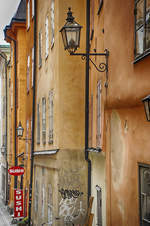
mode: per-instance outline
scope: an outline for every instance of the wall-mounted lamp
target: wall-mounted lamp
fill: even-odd
[[[19,124],[16,130],[17,130],[17,137],[19,137],[19,140],[31,140],[33,139],[27,138],[23,138],[24,127],[23,129],[21,122],[19,120]]]
[[[89,59],[90,61],[99,72],[104,72],[104,71],[108,72],[108,61],[109,51],[106,49],[104,53],[75,53],[75,52],[80,45],[80,35],[82,26],[77,23],[72,15],[72,13],[71,8],[68,8],[67,18],[66,21],[67,21],[60,31],[62,35],[63,42],[65,50],[68,50],[69,54],[73,56],[82,56],[83,61],[88,56],[105,56],[106,60],[105,64],[104,62],[103,62],[99,64],[99,66],[96,65],[90,57]]]
[[[142,101],[144,105],[145,112],[147,120],[148,121],[150,121],[150,95],[146,96],[143,100],[142,98]]]

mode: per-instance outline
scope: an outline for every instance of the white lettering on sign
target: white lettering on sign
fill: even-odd
[[[19,212],[17,211],[22,211],[22,206],[18,207],[16,207],[16,211]]]
[[[16,201],[16,206],[22,205],[22,202],[20,201]]]
[[[16,196],[16,200],[21,200],[22,198],[21,194],[20,196]]]

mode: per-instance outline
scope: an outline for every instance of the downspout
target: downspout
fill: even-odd
[[[90,42],[90,0],[87,0],[86,3],[86,55],[87,53],[86,62],[86,70],[85,87],[85,160],[87,161],[88,165],[88,202],[91,195],[91,160],[89,158],[88,147],[89,129],[89,60]]]
[[[7,144],[7,120],[8,116],[7,107],[7,97],[8,99],[7,94],[7,59],[4,55],[0,53],[0,55],[5,61],[5,88],[6,104],[6,118],[5,131],[6,135],[5,133],[6,138],[5,136],[6,151],[5,155],[6,159],[6,188],[5,201],[5,205],[7,205],[8,201],[8,168],[7,153],[7,147],[8,149]]]
[[[14,130],[15,130],[14,133],[15,137],[14,138],[15,143],[14,141],[15,158],[15,166],[19,165],[18,164],[17,156],[16,143],[16,136],[17,138],[16,134],[17,118],[17,108],[16,104],[17,94],[17,62],[16,51],[16,47],[17,45],[16,40],[9,36],[8,36],[6,32],[5,31],[5,36],[9,39],[14,42],[14,52],[15,64],[14,68],[15,66],[15,96],[14,111],[14,125],[15,123]],[[17,187],[17,176],[15,176],[14,179],[14,189],[18,188]]]
[[[32,194],[33,178],[33,172],[34,156],[34,138],[35,122],[35,97],[36,75],[36,35],[37,31],[36,27],[37,11],[37,4],[36,0],[34,0],[34,68],[33,85],[33,91],[32,114],[32,133],[31,154],[31,158],[30,175],[30,179],[29,196],[29,204],[28,215],[29,213],[28,224],[30,226],[31,224],[31,215],[32,199]]]

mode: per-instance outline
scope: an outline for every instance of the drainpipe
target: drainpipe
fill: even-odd
[[[15,143],[14,141],[15,158],[15,166],[19,165],[18,164],[17,156],[16,143],[16,136],[17,138],[16,134],[17,118],[17,108],[16,104],[17,96],[17,63],[16,50],[17,44],[16,40],[9,36],[8,36],[6,32],[4,31],[5,32],[5,36],[9,39],[14,42],[14,50],[15,66],[14,64],[15,70],[15,76],[14,74],[15,78],[15,96],[14,111],[14,125],[15,123],[14,130],[14,139]],[[15,176],[14,179],[14,189],[18,188],[17,187],[17,176]]]
[[[32,133],[31,154],[31,158],[30,175],[30,179],[29,196],[29,207],[28,212],[29,216],[28,225],[30,226],[31,224],[31,215],[32,199],[32,192],[33,176],[33,172],[34,156],[34,138],[35,122],[35,93],[36,77],[36,36],[37,30],[36,26],[37,14],[37,4],[36,0],[34,0],[34,68],[33,85],[33,97],[32,114]]]
[[[87,53],[86,62],[86,70],[85,87],[85,160],[87,161],[88,165],[88,202],[89,204],[89,199],[91,195],[91,160],[89,158],[88,147],[89,129],[89,60],[90,42],[90,0],[87,0],[86,3],[86,55]]]
[[[5,193],[6,191],[5,196],[5,205],[7,205],[8,201],[8,168],[7,153],[7,120],[8,116],[7,107],[7,97],[8,99],[7,94],[7,59],[1,52],[0,55],[4,60],[5,62],[5,89],[6,105],[6,115],[5,130],[5,135],[6,137],[5,136],[6,151],[5,156],[6,160],[5,158],[6,162],[6,189]]]

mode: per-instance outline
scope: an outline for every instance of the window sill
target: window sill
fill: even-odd
[[[146,56],[150,55],[150,49],[149,49],[142,54],[136,57],[135,58],[134,63],[133,61],[134,64],[140,61],[146,57]]]

